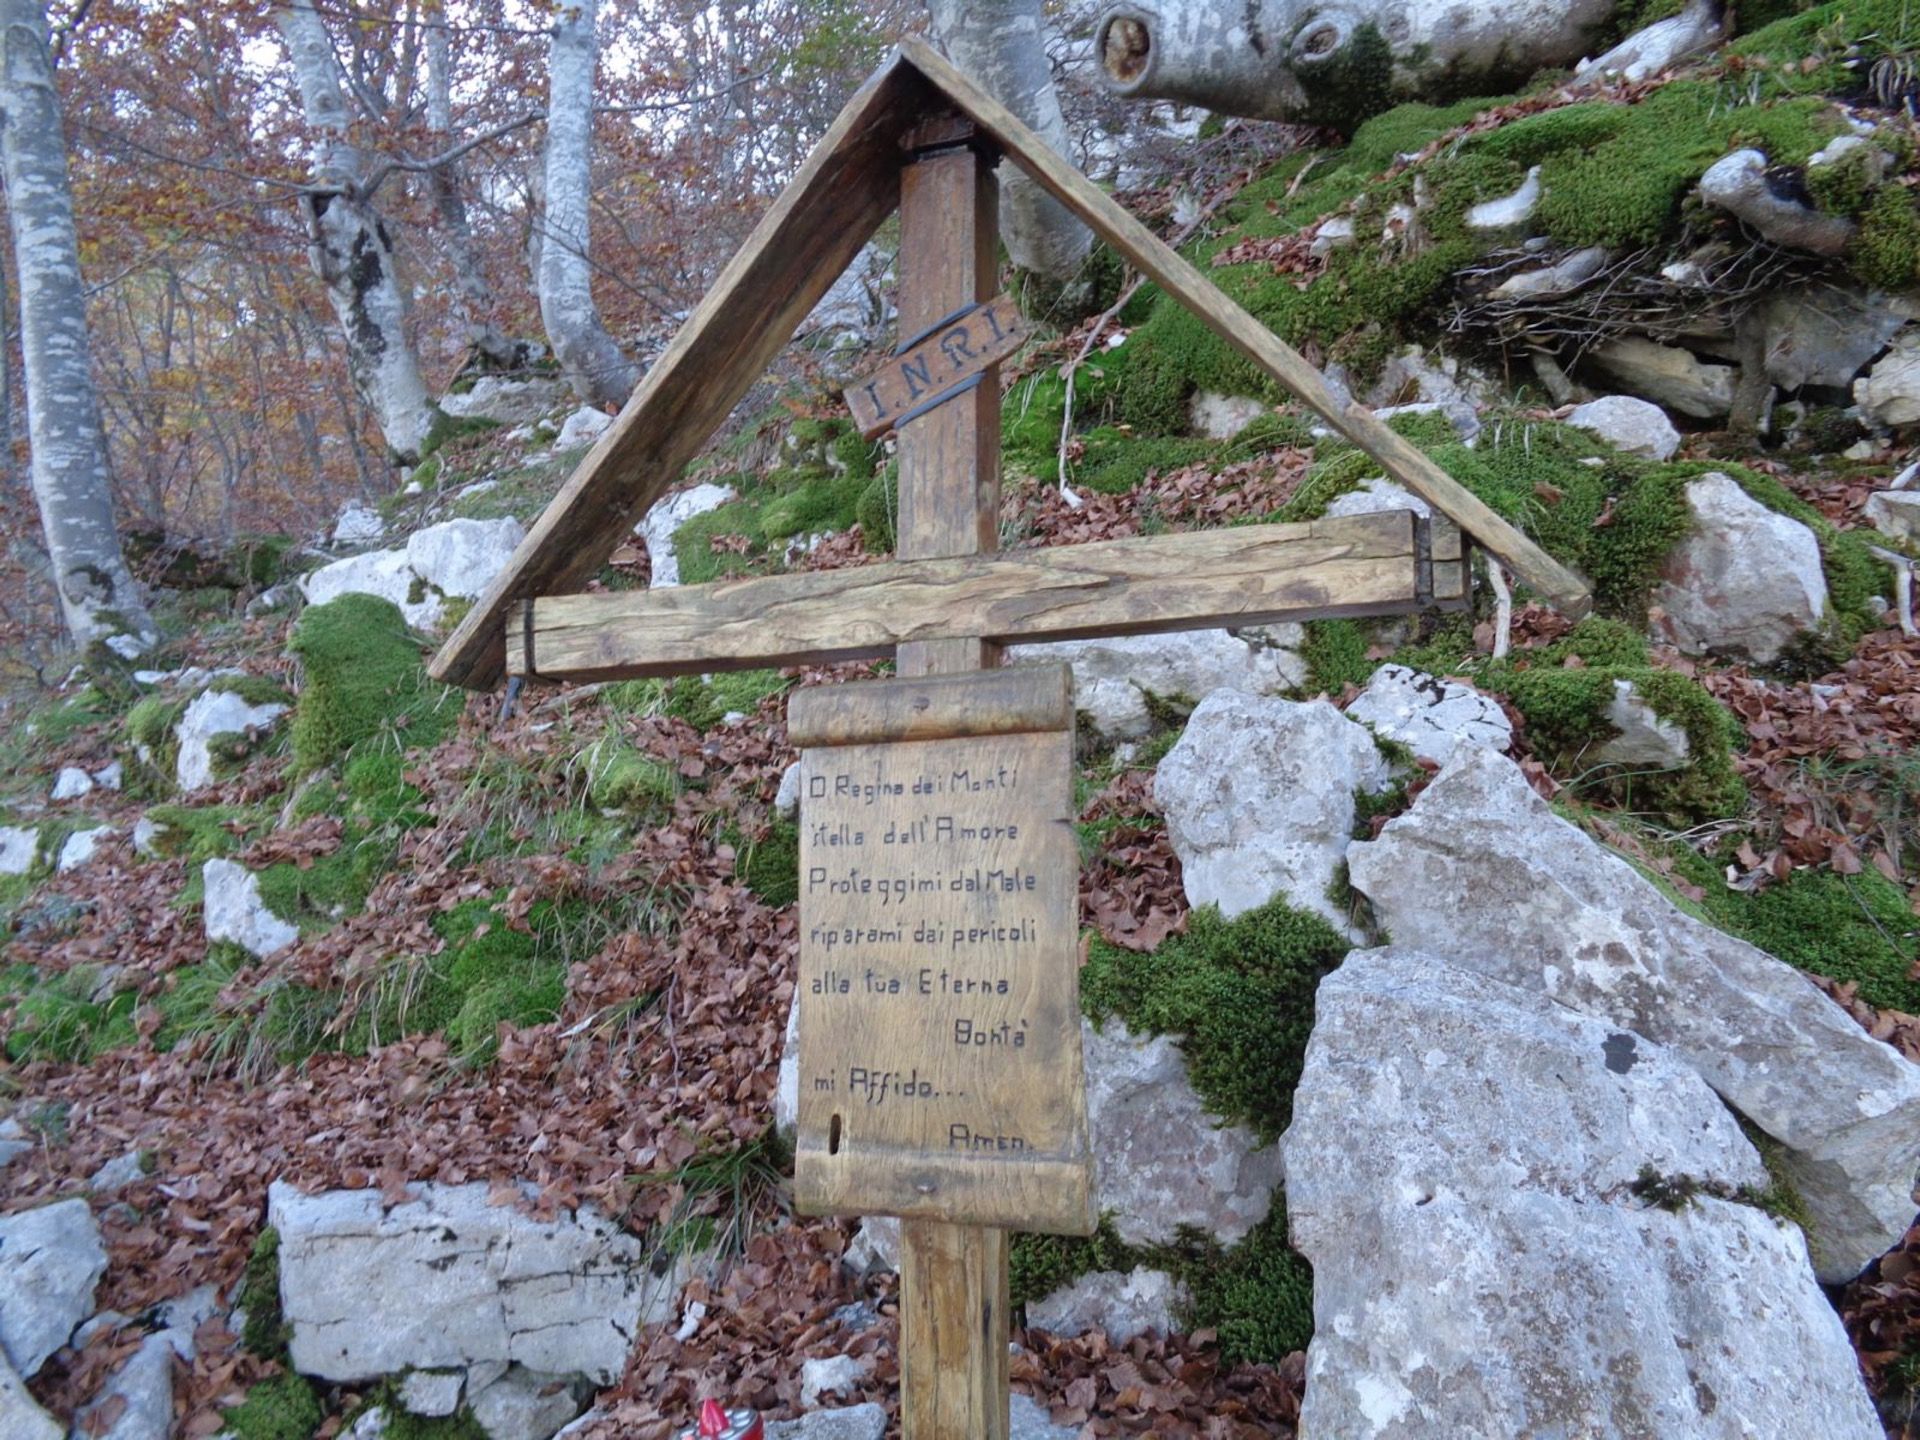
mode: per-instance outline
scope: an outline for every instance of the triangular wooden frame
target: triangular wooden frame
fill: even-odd
[[[960,111],[999,150],[1137,268],[1411,491],[1457,523],[1471,540],[1566,613],[1579,617],[1591,607],[1586,585],[1364,407],[1341,405],[1317,370],[1052,150],[1015,116],[921,40],[908,39],[857,93],[624,407],[523,540],[508,565],[444,644],[430,666],[436,679],[474,689],[490,689],[505,672],[505,625],[515,601],[578,591],[594,575],[656,500],[667,492],[898,203],[903,137],[916,123],[938,113]]]

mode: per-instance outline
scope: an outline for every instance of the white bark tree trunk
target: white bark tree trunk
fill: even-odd
[[[451,305],[470,352],[497,369],[513,368],[522,358],[522,349],[490,322],[494,298],[478,260],[463,194],[463,175],[458,161],[451,161],[433,170],[427,179],[440,220],[446,252],[456,281]],[[452,48],[450,31],[443,4],[434,6],[426,21],[427,122],[437,151],[450,149],[452,126],[451,87]]]
[[[956,0],[930,0],[929,8],[935,33],[947,55],[1063,156],[1069,151],[1066,124],[1047,58],[1039,0],[996,0],[987,4],[963,4]],[[1014,265],[1058,284],[1074,280],[1091,249],[1092,237],[1086,227],[1031,179],[1006,165],[999,169],[1001,233]]]
[[[601,320],[592,298],[589,256],[589,214],[593,92],[597,55],[597,0],[563,0],[553,29],[544,180],[544,209],[536,284],[543,324],[552,349],[572,387],[582,399],[601,406],[624,404],[640,378],[638,369],[622,353]]]
[[[314,191],[302,197],[312,266],[324,285],[344,335],[353,384],[372,411],[390,450],[401,464],[417,461],[440,413],[428,392],[404,328],[406,301],[397,279],[392,244],[377,209],[359,193],[365,167],[348,134],[349,114],[332,43],[310,0],[295,0],[279,9],[275,19],[291,56],[313,142]]]
[[[21,326],[31,452],[31,478],[66,627],[78,646],[104,640],[129,658],[158,638],[137,583],[126,565],[115,523],[104,428],[94,378],[59,101],[54,83],[44,0],[0,0],[0,158],[21,292]]]

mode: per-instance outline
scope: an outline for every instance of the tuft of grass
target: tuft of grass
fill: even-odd
[[[80,966],[36,981],[15,1003],[6,1034],[6,1054],[15,1062],[48,1061],[81,1065],[110,1050],[133,1045],[138,1040],[133,1017],[138,997],[131,991],[117,992],[98,1002],[92,998],[101,981],[100,972],[93,966]]]
[[[670,1257],[706,1252],[723,1261],[743,1254],[757,1226],[776,1218],[784,1211],[783,1186],[791,1171],[792,1157],[772,1126],[760,1135],[731,1148],[706,1148],[673,1169],[631,1177],[641,1185],[670,1185],[676,1194],[668,1216],[651,1237],[655,1252]]]

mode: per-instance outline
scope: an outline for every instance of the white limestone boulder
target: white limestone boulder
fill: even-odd
[[[330,543],[335,546],[348,546],[371,545],[384,537],[386,525],[379,513],[356,497],[344,506],[337,517],[330,533]]]
[[[687,1261],[654,1275],[643,1244],[587,1206],[541,1222],[510,1206],[488,1205],[488,1184],[415,1184],[410,1199],[389,1209],[377,1190],[342,1190],[307,1196],[278,1181],[269,1190],[269,1223],[279,1232],[280,1287],[294,1369],[329,1381],[358,1382],[415,1368],[447,1369],[515,1365],[541,1376],[583,1376],[602,1386],[618,1379],[639,1328],[668,1319],[692,1267]]]
[[[1864,292],[1828,284],[1811,284],[1781,291],[1765,302],[1761,312],[1766,338],[1765,366],[1769,379],[1783,390],[1791,393],[1807,386],[1846,390],[1907,322],[1900,309],[1885,294]]]
[[[1211,391],[1195,392],[1189,406],[1189,416],[1192,430],[1200,437],[1217,442],[1232,440],[1257,421],[1273,413],[1272,403],[1255,397]]]
[[[203,919],[208,941],[234,943],[258,958],[268,956],[298,941],[298,927],[269,910],[259,892],[259,877],[234,860],[217,858],[206,861],[202,867],[203,889]]]
[[[1295,908],[1318,915],[1344,931],[1350,928],[1347,914],[1329,895],[1351,840],[1357,792],[1380,792],[1391,783],[1391,769],[1368,730],[1323,699],[1300,703],[1221,689],[1197,706],[1181,739],[1158,766],[1154,794],[1166,818],[1169,839],[1182,864],[1185,894],[1193,906],[1214,904],[1229,919],[1282,897]]]
[[[1097,1028],[1082,1022],[1090,1138],[1095,1164],[1096,1209],[1112,1214],[1117,1234],[1130,1245],[1172,1244],[1182,1227],[1192,1227],[1228,1245],[1243,1239],[1270,1211],[1281,1168],[1277,1149],[1263,1146],[1246,1126],[1226,1125],[1208,1111],[1192,1087],[1185,1060],[1173,1036],[1135,1036],[1116,1018]]]
[[[1222,629],[1168,634],[1057,642],[1016,647],[1009,651],[1009,664],[1066,662],[1073,670],[1075,708],[1086,715],[1096,732],[1111,740],[1144,738],[1152,728],[1148,695],[1199,700],[1222,688],[1266,696],[1293,690],[1305,682],[1308,667],[1298,652],[1305,635],[1301,626],[1286,625],[1235,632]]]
[[[541,1374],[513,1364],[498,1377],[477,1388],[469,1403],[475,1421],[491,1440],[548,1440],[585,1410],[588,1397],[579,1393],[578,1382],[569,1377]]]
[[[410,626],[429,629],[440,622],[447,598],[476,599],[507,564],[525,533],[519,521],[509,516],[491,520],[455,519],[422,529],[410,536],[405,547],[374,551],[333,562],[301,578],[301,589],[309,605],[321,605],[345,593],[367,593],[386,599],[400,609]]]
[[[765,1427],[768,1440],[882,1440],[887,1430],[887,1411],[879,1403],[869,1402],[861,1405],[828,1410],[816,1410],[795,1420],[767,1422]]]
[[[860,1357],[848,1354],[811,1359],[802,1361],[800,1402],[803,1409],[816,1409],[825,1397],[852,1395],[867,1374],[868,1366]]]
[[[1593,763],[1660,769],[1678,769],[1691,759],[1691,743],[1684,727],[1659,715],[1630,680],[1616,678],[1606,717],[1615,732],[1605,741],[1586,753]]]
[[[1681,437],[1664,410],[1648,401],[1629,396],[1607,396],[1576,407],[1567,417],[1566,424],[1589,432],[1622,452],[1658,461],[1667,461],[1680,449]]]
[[[589,407],[582,407],[569,415],[563,423],[553,446],[555,452],[563,452],[584,447],[596,441],[613,423],[612,418],[600,411]]]
[[[32,827],[0,826],[0,875],[15,876],[29,874],[37,863],[39,852],[39,831]]]
[[[1369,726],[1379,736],[1407,746],[1418,757],[1444,766],[1461,745],[1474,745],[1504,753],[1513,741],[1513,724],[1496,700],[1466,684],[1445,680],[1391,663],[1374,672],[1366,689],[1347,706],[1346,715]]]
[[[1661,613],[1656,628],[1661,636],[1687,653],[1741,657],[1760,664],[1772,664],[1800,637],[1818,629],[1827,616],[1829,597],[1818,539],[1804,523],[1766,508],[1728,475],[1713,473],[1690,482],[1685,490],[1692,530],[1666,558],[1652,602]]]
[[[1898,1240],[1915,1218],[1914,1185],[1920,1170],[1920,1068],[1866,1033],[1797,970],[1683,912],[1632,866],[1553,813],[1511,761],[1469,748],[1372,843],[1355,844],[1348,854],[1352,884],[1370,900],[1383,931],[1469,968],[1663,1045],[1782,1147],[1782,1160],[1814,1219],[1813,1247],[1819,1275],[1831,1283],[1849,1279]]]
[[[1116,1346],[1123,1346],[1140,1335],[1163,1336],[1175,1332],[1182,1307],[1190,1300],[1184,1288],[1170,1273],[1139,1266],[1130,1272],[1094,1272],[1085,1274],[1041,1300],[1029,1302],[1026,1307],[1028,1324],[1060,1336],[1073,1338],[1095,1330],[1103,1331]]]
[[[635,530],[647,547],[651,566],[649,588],[658,589],[677,585],[679,581],[679,559],[672,540],[678,529],[696,516],[708,513],[736,498],[738,492],[731,487],[703,483],[667,496],[653,505]]]
[[[477,378],[465,392],[445,395],[439,401],[441,409],[451,417],[490,420],[503,425],[525,424],[536,421],[568,402],[571,391],[563,380],[542,378],[515,379],[491,375]]]
[[[1408,510],[1423,518],[1432,518],[1432,509],[1426,502],[1385,477],[1372,477],[1362,482],[1359,487],[1335,497],[1328,505],[1325,514],[1330,518]]]
[[[1734,402],[1737,374],[1735,367],[1703,361],[1688,350],[1629,335],[1596,347],[1589,357],[1596,366],[1627,391],[1678,413],[1707,421],[1729,415]]]
[[[58,771],[50,798],[57,803],[84,797],[94,789],[94,779],[85,769],[75,766],[64,766]]]
[[[8,1361],[4,1353],[0,1353],[0,1434],[11,1440],[64,1440],[66,1430],[38,1405]]]
[[[49,1356],[66,1344],[76,1327],[92,1313],[94,1290],[108,1263],[99,1230],[86,1201],[75,1198],[0,1218],[0,1348],[19,1375],[30,1380]]]
[[[1898,337],[1891,351],[1876,364],[1868,374],[1854,383],[1854,398],[1866,419],[1874,425],[1886,428],[1910,425],[1920,420],[1920,328],[1909,328]]]
[[[176,781],[182,792],[191,793],[215,783],[213,747],[216,742],[234,736],[256,737],[266,732],[290,709],[285,703],[250,703],[239,694],[225,690],[208,690],[193,698],[173,730],[177,741]]]
[[[1732,1116],[1682,1059],[1631,1033],[1560,1007],[1534,987],[1519,987],[1410,949],[1357,952],[1319,987],[1316,1024],[1283,1150],[1292,1241],[1313,1264],[1315,1324],[1299,1431],[1302,1440],[1429,1440],[1441,1436],[1657,1437],[1672,1440],[1873,1440],[1882,1435],[1841,1322],[1815,1282],[1800,1230],[1739,1199],[1765,1187],[1765,1170]],[[1670,1210],[1643,1193],[1647,1176],[1674,1187]]]
[[[167,1335],[159,1333],[148,1336],[108,1382],[99,1395],[77,1415],[76,1433],[92,1440],[168,1440],[173,1433],[173,1369],[176,1350]]]
[[[1895,490],[1876,492],[1869,498],[1864,509],[1865,517],[1879,533],[1896,542],[1909,543],[1920,542],[1920,489]]]
[[[80,868],[92,862],[100,847],[116,833],[112,826],[97,826],[71,833],[63,843],[56,861],[56,871],[63,874]]]

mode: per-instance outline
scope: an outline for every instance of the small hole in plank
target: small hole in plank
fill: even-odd
[[[840,1148],[842,1128],[842,1117],[838,1114],[834,1114],[831,1118],[829,1130],[829,1155],[837,1155]]]

